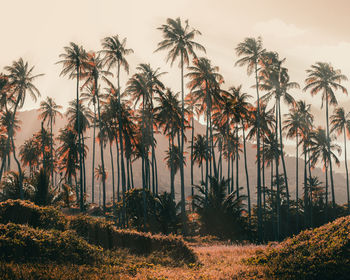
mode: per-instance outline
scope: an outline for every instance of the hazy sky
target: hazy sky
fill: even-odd
[[[350,44],[349,19],[350,3],[345,0],[290,1],[256,0],[245,1],[227,0],[210,1],[206,0],[178,0],[174,1],[160,0],[137,1],[133,0],[123,1],[62,0],[58,1],[38,0],[8,1],[2,0],[0,21],[1,31],[1,47],[0,68],[21,57],[35,65],[35,73],[46,73],[36,82],[44,98],[52,95],[59,104],[66,105],[75,95],[75,82],[59,76],[61,65],[54,65],[64,47],[71,41],[81,44],[88,50],[100,50],[100,40],[106,36],[118,34],[123,38],[127,37],[127,45],[136,52],[128,57],[132,74],[138,63],[145,62],[169,72],[162,80],[176,91],[180,90],[180,73],[176,63],[172,69],[165,63],[165,52],[153,53],[161,39],[161,33],[156,28],[163,24],[167,17],[188,19],[191,26],[201,31],[202,35],[196,39],[207,48],[206,56],[211,59],[213,64],[219,66],[226,82],[225,87],[242,84],[245,90],[254,93],[250,87],[253,83],[253,78],[247,78],[245,69],[233,66],[237,58],[234,51],[235,46],[246,37],[262,35],[266,49],[279,52],[280,56],[287,58],[285,65],[289,68],[291,79],[304,86],[305,70],[316,61],[330,62],[350,77]],[[317,109],[320,105],[319,97],[310,98],[308,94],[295,90],[296,98],[307,98]],[[39,103],[34,103],[29,97],[26,101],[25,109],[38,107]],[[349,105],[348,98],[339,93],[341,105]],[[123,74],[122,86],[127,76]]]

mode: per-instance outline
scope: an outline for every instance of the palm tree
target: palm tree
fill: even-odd
[[[103,38],[102,45],[103,49],[100,53],[104,54],[103,62],[107,67],[108,71],[112,68],[117,67],[117,92],[116,90],[117,97],[118,107],[121,108],[121,98],[120,91],[121,93],[120,82],[120,69],[122,66],[128,75],[129,71],[129,65],[125,57],[134,51],[126,48],[126,37],[120,42],[118,35],[110,37]],[[121,121],[122,115],[122,109],[117,110],[118,114],[118,120],[119,138],[121,161],[121,168],[123,197],[126,189],[126,183],[124,161],[124,153],[123,130],[123,122]]]
[[[262,41],[260,37],[256,38],[245,38],[243,42],[239,43],[235,50],[238,56],[244,56],[236,62],[236,65],[243,66],[247,65],[247,72],[250,76],[254,71],[255,77],[257,100],[257,138],[256,136],[257,142],[257,193],[258,215],[258,230],[259,240],[262,241],[262,222],[261,199],[261,186],[260,163],[260,126],[259,122],[260,112],[259,82],[258,75],[258,64],[260,61],[262,56],[265,51],[262,45]]]
[[[52,185],[54,185],[53,166],[54,168],[53,145],[53,124],[55,124],[56,117],[57,115],[63,118],[63,117],[62,113],[58,110],[62,110],[62,106],[56,104],[56,103],[51,97],[47,97],[47,99],[46,100],[41,102],[40,105],[40,109],[41,113],[39,116],[43,121],[44,123],[47,119],[47,123],[49,127],[50,126],[51,137],[52,137],[51,141],[51,145],[50,158],[52,162],[51,165],[51,177]]]
[[[79,160],[79,145],[77,137],[77,131],[73,128],[67,125],[65,128],[61,129],[57,138],[59,140],[60,144],[57,150],[58,157],[59,163],[61,170],[65,172],[66,182],[72,187],[72,177],[76,178],[76,170],[79,166],[78,162]],[[76,187],[77,202],[79,200],[79,196],[78,198],[79,190],[77,186]]]
[[[40,96],[40,92],[33,83],[35,79],[44,75],[40,74],[34,75],[33,72],[34,66],[30,67],[27,61],[25,63],[21,57],[18,61],[14,61],[11,66],[6,66],[5,69],[8,73],[8,76],[13,93],[13,99],[14,103],[12,105],[13,109],[12,114],[12,123],[13,125],[17,111],[17,110],[23,107],[27,93],[31,96],[34,101],[36,101],[38,96]],[[23,185],[22,187],[23,180],[21,166],[16,156],[16,153],[13,135],[13,126],[11,126],[9,130],[8,141],[11,141],[12,146],[12,150],[14,158],[17,164],[19,176],[20,196],[23,200]]]
[[[194,142],[191,143],[191,144],[193,151],[193,159],[195,163],[196,161],[198,165],[201,169],[201,183],[205,182],[203,176],[203,161],[204,163],[209,155],[210,157],[210,150],[208,153],[208,146],[206,138],[202,135],[198,134],[198,135],[194,137]]]
[[[320,159],[323,164],[326,175],[326,207],[328,204],[328,186],[327,171],[331,161],[333,159],[338,166],[340,164],[339,160],[336,155],[333,151],[336,151],[340,156],[341,150],[340,146],[336,144],[330,143],[332,139],[329,138],[325,130],[321,128],[319,128],[310,133],[310,146],[308,152],[310,152],[310,163],[314,166]]]
[[[299,155],[298,148],[301,142],[299,142],[299,136],[303,137],[303,132],[308,131],[312,123],[313,119],[310,113],[309,114],[311,105],[307,105],[302,101],[298,101],[295,105],[290,111],[289,114],[284,115],[288,118],[284,122],[283,130],[285,130],[287,134],[286,133],[287,138],[296,138],[296,198],[297,214],[299,205],[298,201],[299,199],[299,167],[298,163],[299,159]],[[299,226],[297,219],[297,230]],[[298,220],[299,215],[297,215]],[[305,148],[304,151],[305,153]]]
[[[213,137],[211,122],[212,116],[212,108],[215,103],[217,103],[220,98],[220,84],[223,83],[223,79],[222,75],[218,73],[219,69],[217,66],[212,66],[210,60],[202,57],[198,59],[194,59],[193,66],[188,67],[189,72],[184,76],[190,79],[188,86],[195,98],[196,102],[201,102],[201,112],[206,112],[206,124],[207,122],[206,130],[207,152],[209,152],[209,144],[210,146],[212,158],[214,162],[214,174],[217,175],[215,162],[214,157]],[[209,155],[206,158],[206,169],[205,184],[207,190],[208,188],[209,164]],[[210,174],[211,172],[212,161],[210,159]]]
[[[276,140],[280,142],[281,150],[281,156],[284,175],[285,186],[287,195],[287,211],[289,211],[289,192],[288,181],[283,149],[282,124],[281,104],[281,99],[283,99],[287,105],[294,105],[295,103],[293,96],[289,92],[290,89],[299,88],[299,84],[290,81],[288,73],[288,69],[282,66],[285,60],[285,59],[280,60],[278,53],[274,52],[268,52],[263,55],[263,59],[261,60],[262,70],[260,71],[261,81],[262,81],[259,86],[263,90],[267,91],[266,95],[261,98],[267,101],[274,97],[275,99],[276,127],[276,132],[275,132],[277,136]],[[278,160],[279,156],[277,153],[276,162],[276,167],[278,170]],[[277,188],[279,188],[279,180],[276,180]]]
[[[28,166],[30,171],[29,170],[31,178],[33,176],[33,172],[35,169],[39,164],[39,160],[40,150],[37,143],[34,138],[29,138],[31,139],[26,140],[22,146],[20,148],[19,155],[21,160],[23,164]]]
[[[60,74],[60,76],[64,75],[68,75],[69,78],[72,79],[76,78],[76,104],[77,108],[76,111],[79,111],[78,107],[80,103],[79,100],[79,82],[81,73],[83,72],[86,66],[87,54],[83,47],[76,44],[72,42],[70,42],[69,46],[63,48],[65,52],[58,56],[63,59],[57,62],[58,63],[63,65],[63,69]],[[80,210],[82,211],[84,210],[83,193],[83,166],[82,151],[79,151],[80,180]],[[76,126],[78,130],[78,147],[81,147],[81,134],[79,122],[79,114],[76,120],[77,125]]]
[[[346,113],[342,107],[339,107],[335,109],[334,113],[331,117],[331,132],[336,131],[338,135],[338,136],[342,133],[343,133],[344,139],[344,156],[346,175],[347,196],[347,200],[348,212],[350,209],[350,205],[349,184],[349,178],[347,160],[347,144],[346,146],[347,139],[346,135],[349,135],[350,131],[350,113],[348,112]]]
[[[337,100],[334,92],[340,89],[343,93],[347,94],[347,89],[343,86],[341,84],[342,81],[346,81],[347,77],[340,72],[342,71],[338,69],[334,69],[330,63],[317,62],[313,65],[311,65],[311,69],[306,70],[308,76],[306,80],[305,79],[306,86],[304,87],[304,91],[310,90],[311,95],[315,95],[320,92],[322,92],[322,100],[321,109],[323,106],[324,101],[326,105],[326,127],[328,142],[328,148],[330,154],[330,147],[329,116],[328,109],[329,105],[337,105]],[[332,197],[332,201],[333,209],[335,206],[335,198],[333,177],[333,173],[331,156],[329,156],[329,162],[330,174]]]
[[[174,94],[168,87],[164,93],[155,98],[155,101],[159,104],[154,110],[155,119],[159,127],[163,129],[163,133],[168,136],[169,144],[168,153],[174,156],[173,146],[177,148],[176,149],[180,154],[179,146],[174,145],[174,139],[180,132],[181,112],[180,101],[178,101],[178,94]],[[169,163],[171,183],[171,189],[170,193],[175,200],[174,178],[178,170],[172,164],[175,162],[172,160],[167,163]],[[180,166],[182,164],[179,162]]]
[[[81,136],[81,140],[79,143],[79,136],[78,139],[78,144],[80,143],[81,144],[77,147],[84,147],[85,145],[85,139],[84,134],[89,126],[90,126],[90,119],[92,118],[90,110],[82,103],[82,100],[78,101],[80,102],[78,106],[77,107],[76,100],[75,98],[74,100],[73,100],[69,102],[69,106],[65,114],[67,117],[70,125],[76,132],[80,131]],[[80,154],[82,155],[82,165],[81,169],[83,169],[83,173],[82,171],[83,177],[83,189],[82,187],[83,193],[86,193],[86,184],[85,157],[84,153],[80,153],[79,153],[79,162],[80,160]],[[75,121],[79,118],[79,122]],[[81,196],[80,199],[82,199]]]
[[[167,57],[167,62],[171,61],[171,66],[180,55],[181,81],[181,107],[182,111],[181,134],[181,144],[180,149],[181,155],[183,158],[184,148],[184,79],[184,64],[189,65],[189,56],[197,57],[194,50],[197,49],[205,52],[205,48],[200,44],[194,41],[194,37],[201,34],[197,29],[190,29],[187,19],[185,22],[185,26],[183,26],[180,18],[172,19],[168,17],[166,24],[164,24],[160,27],[158,29],[162,31],[164,40],[159,43],[156,51],[165,50],[169,50]],[[185,200],[184,177],[184,172],[183,159],[180,165],[181,187],[181,212],[183,221],[185,221]]]

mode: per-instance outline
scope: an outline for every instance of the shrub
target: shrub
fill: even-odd
[[[189,263],[196,262],[197,258],[193,250],[188,247],[182,238],[174,236],[153,235],[149,233],[143,233],[135,231],[125,230],[119,230],[114,227],[112,222],[109,222],[101,218],[94,218],[82,215],[71,218],[70,228],[76,231],[79,235],[84,237],[90,243],[101,246],[106,249],[128,248],[132,253],[141,254],[150,254],[155,251],[167,253],[171,258]]]
[[[267,274],[274,279],[306,279],[311,280],[316,279],[320,280],[341,279],[349,279],[350,271],[350,215],[336,220],[316,229],[303,231],[298,235],[287,239],[277,246],[273,247],[261,252],[254,257],[248,260],[250,263],[259,264],[265,264],[267,270]]]
[[[41,207],[37,206],[33,203],[28,201],[18,200],[9,200],[0,203],[0,223],[5,224],[9,223],[9,222],[17,224],[27,224],[31,226],[36,228],[51,229],[63,230],[67,228],[67,221],[63,214],[58,210],[52,207]]]
[[[73,231],[63,231],[35,229],[28,226],[9,223],[10,224],[4,225],[0,224],[0,258],[6,261],[24,262],[45,262],[52,261],[60,263],[85,264],[90,264],[98,262],[101,260],[101,250],[95,246],[91,245],[81,238]]]

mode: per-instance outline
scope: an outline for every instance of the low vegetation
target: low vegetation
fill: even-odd
[[[278,245],[269,247],[265,250],[258,252],[256,256],[248,259],[248,263],[262,265],[266,266],[266,272],[268,276],[274,279],[303,279],[314,280],[349,279],[350,271],[350,216],[337,219],[333,222],[312,230],[307,230],[302,232],[298,235],[287,239]]]

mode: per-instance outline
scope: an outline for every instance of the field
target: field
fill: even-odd
[[[247,245],[243,246],[237,245],[197,245],[193,247],[194,251],[198,254],[199,264],[178,264],[163,256],[161,257],[153,255],[146,257],[132,255],[123,250],[119,250],[113,254],[114,258],[114,265],[98,265],[94,266],[82,265],[35,264],[37,265],[27,264],[0,263],[0,275],[1,279],[26,279],[31,280],[58,279],[71,280],[86,279],[151,279],[155,280],[166,279],[220,279],[224,280],[229,279],[264,279],[262,268],[255,266],[242,264],[242,259],[252,256],[257,249],[261,249],[262,246]]]

